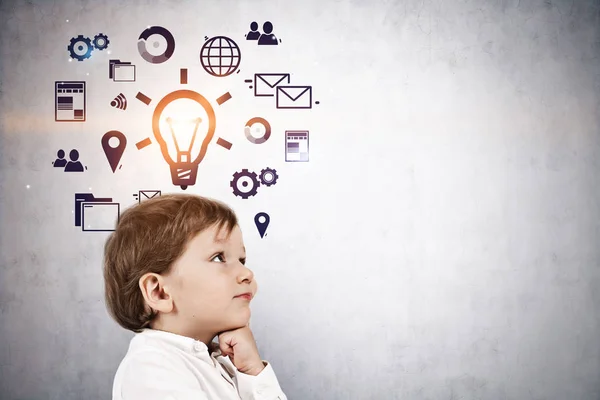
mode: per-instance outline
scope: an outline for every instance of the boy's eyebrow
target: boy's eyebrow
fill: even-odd
[[[216,244],[222,244],[228,241],[225,239],[216,239],[215,237],[214,242]],[[244,245],[243,247],[244,257],[246,254],[246,249]]]

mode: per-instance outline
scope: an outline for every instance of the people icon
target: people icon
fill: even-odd
[[[258,23],[254,21],[250,24],[250,31],[246,36],[246,40],[258,40],[261,34],[258,31]]]
[[[247,40],[257,40],[258,45],[278,45],[278,40],[273,33],[273,25],[270,21],[266,21],[263,25],[263,33],[258,32],[258,23],[254,20],[250,25],[250,31],[245,35]]]
[[[83,165],[78,161],[79,157],[79,154],[77,150],[73,149],[69,154],[70,161],[67,163],[64,172],[83,172],[84,170]]]
[[[57,153],[57,157],[59,157],[53,162],[53,166],[56,167],[64,168],[66,166],[67,162],[65,158],[65,154],[64,150],[60,149],[59,149]]]
[[[76,149],[72,149],[69,154],[69,162],[65,158],[65,150],[59,149],[57,153],[57,159],[53,163],[53,167],[59,167],[64,168],[63,171],[66,172],[84,172],[84,168],[84,167],[80,161],[78,161],[79,157],[79,153]]]
[[[258,40],[258,45],[278,45],[278,41],[276,37],[272,32],[273,32],[273,24],[269,21],[268,21],[263,24],[263,34],[261,34]]]

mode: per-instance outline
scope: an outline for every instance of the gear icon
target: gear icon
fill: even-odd
[[[230,184],[233,190],[234,195],[247,199],[248,197],[256,195],[260,183],[255,172],[249,172],[248,169],[242,169],[242,172],[236,172],[233,174],[233,178]],[[243,188],[250,186],[249,189],[240,189],[240,181]]]
[[[110,42],[108,38],[105,34],[101,33],[100,33],[94,37],[93,42],[93,46],[98,50],[103,50],[107,48]]]
[[[71,58],[77,59],[78,61],[82,61],[86,59],[90,58],[92,52],[94,48],[92,45],[91,40],[87,37],[82,36],[84,35],[80,35],[75,37],[70,40],[70,44],[67,46],[67,50],[69,51]]]
[[[277,183],[278,177],[276,170],[268,167],[262,170],[261,171],[260,176],[260,180],[263,185],[267,186],[271,186]]]

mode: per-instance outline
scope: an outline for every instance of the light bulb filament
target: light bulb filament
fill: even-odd
[[[191,122],[195,123],[195,124],[189,147],[186,151],[181,151],[178,141],[173,128],[173,122],[176,122],[172,118],[168,117],[165,119],[169,126],[171,133],[176,149],[178,162],[191,162],[190,156],[191,150],[193,146],[199,124],[203,121],[199,117],[190,121]]]

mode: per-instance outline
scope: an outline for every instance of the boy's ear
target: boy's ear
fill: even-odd
[[[153,273],[147,273],[142,276],[139,281],[139,286],[146,303],[151,309],[164,313],[168,313],[172,311],[174,306],[172,297],[165,289],[164,283],[165,285],[164,279],[161,275]]]

